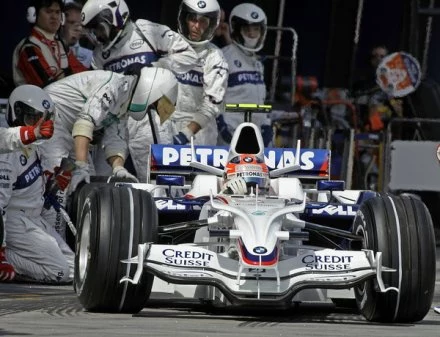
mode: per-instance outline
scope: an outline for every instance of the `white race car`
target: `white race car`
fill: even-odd
[[[411,195],[398,196],[358,190],[344,190],[344,182],[330,180],[330,151],[305,149],[264,149],[261,133],[253,123],[243,123],[235,131],[230,148],[156,145],[151,148],[151,181],[147,184],[102,184],[89,188],[78,207],[75,271],[74,285],[79,299],[84,308],[91,311],[136,313],[147,305],[151,292],[166,293],[172,298],[193,298],[223,306],[289,307],[294,302],[348,298],[357,303],[360,312],[370,321],[391,322],[413,322],[422,320],[430,309],[434,291],[436,262],[433,224],[428,210],[421,200]],[[232,178],[245,178],[247,189],[238,195],[224,183]],[[266,179],[265,185],[258,185],[262,178]]]

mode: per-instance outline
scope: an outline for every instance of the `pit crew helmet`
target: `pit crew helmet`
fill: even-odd
[[[256,52],[262,49],[266,37],[267,29],[267,17],[263,10],[259,7],[250,3],[244,3],[234,7],[230,15],[229,21],[231,38],[234,44],[247,51]],[[252,25],[256,25],[260,27],[260,37],[252,38],[247,37],[242,34],[242,28],[246,26],[250,26]]]
[[[88,35],[93,42],[103,44],[103,52],[108,51],[119,39],[122,33],[126,23],[130,16],[129,9],[124,0],[94,0],[92,1],[87,1],[82,9],[81,16],[82,24],[85,28]]]
[[[177,95],[177,81],[175,75],[170,71],[166,69],[154,67],[143,67],[140,72],[139,79],[135,85],[130,103],[128,107],[128,112],[129,116],[138,121],[144,118],[147,112],[147,108],[152,104],[165,97],[167,99],[172,102],[175,102]]]
[[[269,170],[267,165],[265,164],[264,159],[254,154],[240,154],[230,159],[231,160],[226,164],[225,171],[225,177],[226,181],[239,177],[245,181],[248,189],[248,194],[251,190],[252,187],[255,192],[257,186],[260,193],[268,193],[270,185]]]
[[[183,0],[180,6],[178,16],[178,31],[183,36],[186,41],[195,46],[204,44],[208,42],[213,38],[215,31],[219,24],[221,13],[220,7],[217,0]],[[200,24],[205,26],[205,30],[203,32],[199,41],[195,41],[190,38],[190,32],[188,28],[188,21],[192,20],[197,20]]]
[[[26,84],[17,87],[12,92],[9,98],[8,103],[6,117],[8,125],[12,127],[17,126],[26,126],[35,125],[43,117],[46,121],[54,117],[55,107],[53,102],[49,95],[40,87],[33,85]]]

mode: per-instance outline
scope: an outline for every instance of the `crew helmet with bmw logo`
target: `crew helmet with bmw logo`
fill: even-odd
[[[6,117],[8,125],[12,127],[17,126],[26,126],[35,125],[42,117],[46,120],[53,118],[55,110],[54,103],[48,94],[40,87],[33,85],[25,84],[14,89],[9,97]]]
[[[219,24],[221,14],[220,7],[217,0],[183,0],[180,6],[178,16],[178,31],[189,43],[195,46],[204,44],[208,42],[213,38],[215,31]],[[197,20],[203,29],[202,35],[198,41],[191,39],[187,22]]]
[[[229,21],[231,38],[234,44],[247,51],[256,52],[262,49],[266,37],[267,29],[267,17],[263,10],[259,7],[250,3],[244,3],[234,7],[230,15]],[[242,31],[243,27],[255,25],[260,27],[260,36],[256,38],[249,38],[243,35]]]
[[[88,35],[93,42],[102,44],[103,48],[103,52],[107,52],[120,38],[126,23],[130,15],[129,8],[124,0],[90,0],[85,3],[82,9],[81,16],[82,24],[85,28]]]

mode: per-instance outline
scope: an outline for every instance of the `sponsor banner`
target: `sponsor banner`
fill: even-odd
[[[422,75],[419,62],[412,55],[402,52],[396,52],[385,57],[379,65],[376,72],[376,81],[382,90],[392,97],[402,97],[414,92],[420,83]]]
[[[151,171],[191,171],[189,167],[191,160],[191,147],[174,145],[153,144],[151,147]],[[300,149],[300,161],[301,171],[294,172],[294,174],[318,175],[323,177],[328,176],[330,151],[322,149]],[[203,164],[212,166],[223,170],[227,160],[229,148],[224,146],[196,146],[195,149],[197,160]],[[290,148],[265,148],[265,162],[270,170],[281,168],[294,164],[296,149]]]
[[[327,205],[327,206],[320,208],[313,209],[309,210],[309,214],[316,216],[341,216],[354,217],[356,214],[359,207],[358,205],[349,205],[351,206],[343,205]]]
[[[301,261],[304,265],[306,270],[311,270],[334,271],[340,271],[352,269],[351,265],[354,259],[354,255],[334,255],[336,254],[326,255],[311,254],[303,256],[302,257]]]
[[[171,266],[186,267],[218,267],[217,257],[215,253],[202,248],[180,245],[181,246],[165,245],[153,245],[151,248],[150,254],[148,259]]]

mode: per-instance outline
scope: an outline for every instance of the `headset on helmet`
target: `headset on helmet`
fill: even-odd
[[[265,40],[267,29],[267,17],[263,10],[259,7],[253,4],[248,3],[244,3],[234,7],[230,15],[229,22],[232,41],[241,48],[248,51],[256,52],[262,49]],[[260,25],[261,31],[260,37],[254,41],[243,36],[241,32],[242,27],[247,25]]]
[[[180,6],[178,16],[178,31],[190,44],[197,45],[201,45],[209,42],[213,38],[215,31],[219,24],[221,14],[220,7],[217,0],[183,0]],[[199,20],[204,17],[207,26],[201,37],[200,41],[192,41],[189,35],[188,22],[191,18]]]
[[[104,46],[103,51],[107,51],[117,42],[121,35],[129,16],[129,9],[124,0],[94,0],[92,1],[87,1],[83,7],[81,14],[82,24],[86,29],[91,39],[97,43],[100,43]],[[104,40],[96,35],[95,32],[98,28],[104,32]]]
[[[228,180],[235,178],[242,178],[246,183],[249,193],[251,187],[254,188],[254,192],[257,186],[262,193],[268,192],[270,184],[269,174],[269,170],[263,159],[253,154],[239,154],[229,160],[225,167],[225,178]]]
[[[28,9],[27,7],[26,17],[27,21],[31,24],[35,24],[37,20],[37,16],[40,9],[44,7],[49,7],[54,3],[58,3],[60,7],[62,13],[61,16],[61,24],[64,24],[64,1],[62,0],[31,0]]]
[[[136,120],[142,120],[146,114],[148,106],[154,103],[165,96],[172,102],[174,103],[177,95],[177,81],[175,75],[170,71],[166,69],[154,67],[143,67],[140,72],[140,76],[135,86],[128,110],[129,115]]]
[[[12,92],[9,98],[6,117],[8,125],[12,127],[17,126],[33,125],[41,118],[45,118],[45,120],[51,119],[53,117],[55,110],[54,103],[48,94],[41,88],[37,86],[25,84],[17,87]]]

